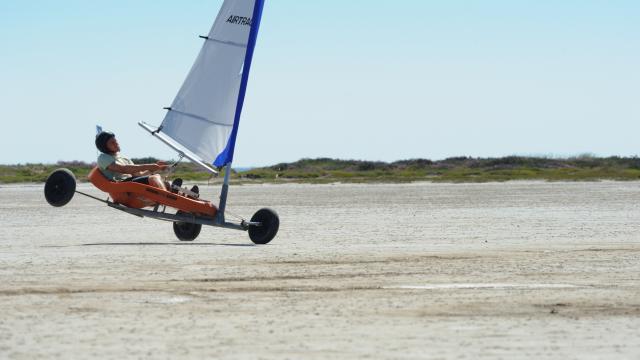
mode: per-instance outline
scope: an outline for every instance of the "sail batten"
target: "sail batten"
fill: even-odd
[[[206,37],[199,54],[167,113],[160,127],[163,136],[170,139],[177,146],[185,149],[204,163],[221,167],[232,161],[240,116],[244,99],[252,55],[263,6],[264,0],[225,0],[209,33]]]
[[[222,126],[233,126],[233,124],[227,124],[214,121],[197,115],[174,109],[169,110],[173,111],[185,116],[188,117],[198,120],[210,123],[211,124]]]
[[[206,40],[216,42],[222,44],[244,48],[248,47],[247,46],[247,44],[238,43],[227,41],[215,39],[207,37]]]

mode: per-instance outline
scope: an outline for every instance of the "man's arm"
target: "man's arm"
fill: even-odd
[[[107,167],[108,170],[118,173],[123,174],[132,174],[138,176],[149,174],[158,171],[163,170],[169,166],[163,163],[151,164],[129,165],[121,165],[114,163]]]

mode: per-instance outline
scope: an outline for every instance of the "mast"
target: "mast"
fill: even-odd
[[[252,21],[242,73],[242,77],[237,102],[232,132],[226,148],[216,159],[213,164],[215,166],[226,166],[224,181],[222,186],[218,210],[217,221],[224,223],[224,214],[226,207],[226,203],[230,177],[237,134],[245,97],[252,60],[263,10],[264,0],[255,0],[253,12]]]
[[[216,223],[220,224],[224,224],[226,222],[225,217],[226,203],[228,192],[230,175],[231,171],[231,162],[226,165],[225,169],[225,173],[224,180],[221,190],[220,200],[217,213],[215,219]]]
[[[243,64],[241,81],[238,95],[233,127],[229,140],[225,149],[216,159],[213,164],[214,166],[221,167],[232,163],[239,124],[244,102],[252,60],[263,10],[264,0],[255,0],[251,22],[251,27],[249,35],[245,57]]]
[[[208,171],[217,174],[215,169],[226,168],[221,192],[217,222],[223,223],[234,151],[242,111],[256,42],[265,0],[225,0],[207,36],[199,36],[205,41],[188,75],[170,107],[166,107],[167,113],[161,125],[156,128],[142,122],[139,125],[170,147]]]
[[[154,127],[144,124],[139,124],[161,141],[202,167],[211,172],[213,168],[222,168],[232,162],[238,129],[250,71],[252,59],[264,4],[264,0],[224,0],[216,18],[207,36],[200,36],[205,41],[192,67],[171,105],[165,108],[167,112],[160,126]]]

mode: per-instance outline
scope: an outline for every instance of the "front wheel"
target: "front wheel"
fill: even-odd
[[[196,239],[199,234],[201,230],[202,225],[193,223],[177,221],[173,223],[173,229],[176,236],[180,241],[192,241]],[[177,211],[176,215],[185,215],[187,214],[181,211]]]
[[[279,219],[278,215],[273,209],[264,208],[259,210],[252,216],[251,221],[260,223],[260,225],[251,225],[248,230],[251,241],[256,244],[268,244],[276,235],[279,228]]]
[[[76,188],[76,179],[73,173],[67,169],[62,168],[56,170],[50,174],[46,181],[44,189],[45,200],[51,205],[55,207],[61,207],[67,204],[74,196]]]

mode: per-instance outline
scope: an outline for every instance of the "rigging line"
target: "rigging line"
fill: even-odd
[[[170,108],[167,108],[168,111],[173,112],[202,121],[210,123],[215,125],[228,127],[232,127],[234,125],[232,124],[225,124],[213,121],[201,116],[189,113],[174,109]]]
[[[153,136],[160,140],[168,146],[193,162],[210,172],[216,174],[219,172],[195,155],[191,155],[185,152],[185,149],[181,149],[178,145],[175,144],[175,140],[169,136],[162,133],[153,134]],[[150,133],[153,133],[154,129],[148,124],[141,121],[137,124]]]
[[[235,218],[239,220],[245,221],[246,219],[243,217],[230,212],[229,211],[225,209],[225,215],[230,215],[230,216]]]
[[[177,165],[181,162],[184,157],[184,154],[182,153],[178,153],[179,158],[175,163],[171,165],[168,171],[166,176],[168,177],[169,176],[175,172],[177,168]]]

